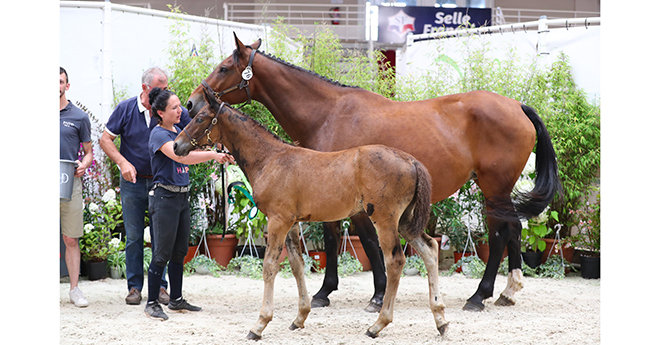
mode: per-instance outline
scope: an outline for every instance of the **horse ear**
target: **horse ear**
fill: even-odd
[[[235,32],[234,31],[235,44],[237,49],[239,53],[244,50],[245,50],[245,46],[238,38]]]
[[[262,42],[261,38],[258,39],[258,40],[254,42],[251,46],[254,50],[258,50]]]

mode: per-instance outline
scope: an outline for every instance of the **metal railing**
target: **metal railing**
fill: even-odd
[[[314,28],[317,24],[324,23],[328,24],[341,40],[365,40],[365,31],[368,24],[366,16],[366,5],[332,4],[283,4],[279,3],[267,4],[223,3],[225,20],[253,24],[271,24],[279,20],[283,23],[297,28],[304,35],[314,32]]]
[[[292,4],[284,3],[266,4],[224,3],[224,20],[252,24],[273,24],[279,19],[283,23],[296,28],[304,35],[314,32],[315,25],[322,23],[329,24],[331,28],[340,39],[346,41],[366,41],[366,28],[370,23],[366,15],[367,11],[366,5],[330,4]],[[601,12],[579,11],[544,10],[530,9],[503,8],[493,8],[492,18],[494,25],[499,25],[534,21],[545,15],[547,19],[568,18],[599,17]]]

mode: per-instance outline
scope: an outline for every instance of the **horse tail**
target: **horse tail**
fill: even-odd
[[[421,236],[428,222],[430,214],[431,186],[431,178],[425,166],[418,161],[413,159],[413,164],[416,169],[417,175],[417,181],[415,193],[413,198],[401,219],[399,229],[402,231],[401,223],[407,220],[408,226],[406,231],[414,237]]]
[[[528,219],[537,216],[551,203],[556,193],[561,193],[561,185],[558,174],[558,166],[556,154],[551,141],[550,136],[542,120],[533,108],[521,103],[522,110],[532,122],[535,128],[537,136],[536,157],[535,168],[536,172],[535,185],[532,191],[524,193],[514,192],[514,208],[519,217]]]

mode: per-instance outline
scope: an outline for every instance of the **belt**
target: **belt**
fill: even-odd
[[[169,185],[165,185],[161,183],[155,183],[153,189],[160,187],[171,192],[178,193],[182,193],[189,192],[190,188],[189,186],[183,186]]]
[[[153,177],[153,175],[142,175],[138,174],[135,176],[142,178],[152,179]]]

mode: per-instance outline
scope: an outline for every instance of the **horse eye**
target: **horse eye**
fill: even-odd
[[[197,118],[196,122],[199,123],[203,123],[204,121],[204,119],[202,118]]]
[[[225,67],[221,67],[219,71],[221,73],[225,73],[229,70]]]

